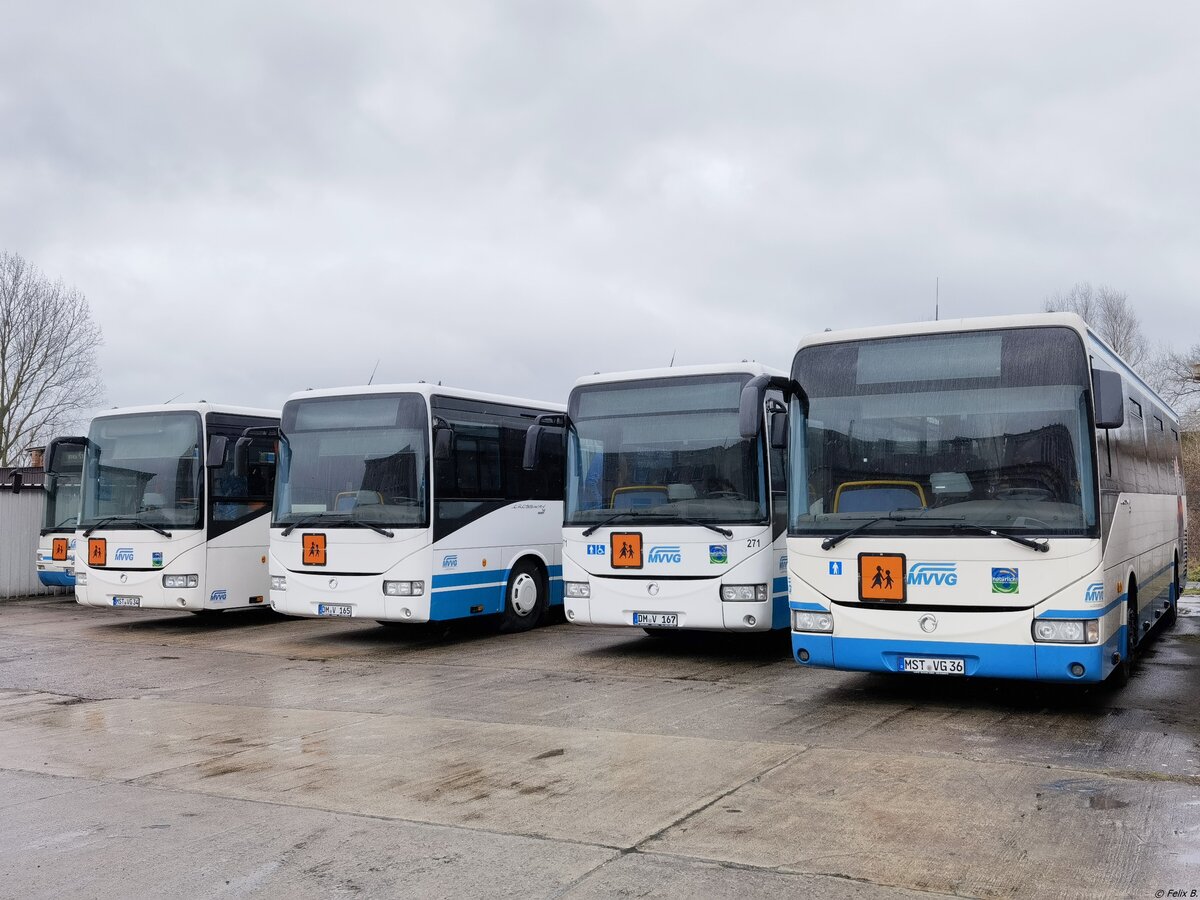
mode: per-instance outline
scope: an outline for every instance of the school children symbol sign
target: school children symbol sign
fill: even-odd
[[[642,533],[619,533],[613,532],[611,536],[610,552],[609,557],[612,568],[626,568],[639,569],[643,567],[642,548]]]
[[[863,601],[906,602],[906,560],[903,554],[860,553],[858,557],[859,581],[859,598]]]

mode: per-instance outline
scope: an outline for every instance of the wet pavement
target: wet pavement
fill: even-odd
[[[188,615],[86,610],[61,597],[0,602],[0,897],[254,896],[793,897],[1153,897],[1200,887],[1200,597],[1184,598],[1178,625],[1151,646],[1125,689],[827,672],[794,665],[785,635],[748,639],[701,635],[658,641],[635,631],[555,625],[522,635],[399,630],[362,622],[294,620],[255,610],[206,621]]]

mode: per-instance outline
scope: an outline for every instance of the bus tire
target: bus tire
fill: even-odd
[[[1174,560],[1173,577],[1173,595],[1168,609],[1162,617],[1161,626],[1164,631],[1172,629],[1177,623],[1177,608],[1182,589],[1180,578],[1180,566],[1177,554]]]
[[[1111,676],[1114,686],[1122,687],[1128,683],[1131,677],[1136,654],[1137,636],[1140,629],[1140,624],[1137,606],[1137,597],[1136,584],[1131,576],[1130,581],[1126,609],[1126,645],[1120,661],[1114,669]]]
[[[549,591],[544,573],[539,565],[528,559],[523,559],[512,568],[505,591],[505,601],[500,626],[501,633],[514,633],[529,630],[537,626],[544,619],[549,603]]]

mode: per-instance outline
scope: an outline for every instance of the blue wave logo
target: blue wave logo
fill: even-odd
[[[458,565],[458,558],[456,554],[449,554],[443,557],[442,566],[444,568],[456,568]]]
[[[919,562],[913,564],[909,569],[906,581],[909,586],[956,586],[958,582],[957,567],[956,563],[937,563]]]
[[[677,564],[682,562],[681,548],[677,545],[658,545],[651,547],[648,556],[648,562],[652,564],[656,563],[663,564]]]
[[[1019,569],[1009,567],[993,567],[992,572],[992,592],[1002,594],[1019,594]]]
[[[210,602],[225,602],[227,599],[227,589],[219,589],[212,591],[210,598]]]
[[[134,559],[134,552],[132,547],[121,547],[116,550],[114,554],[114,560],[120,562],[132,562]]]
[[[1103,583],[1092,583],[1087,586],[1085,593],[1084,602],[1090,604],[1099,604],[1104,602],[1104,592]]]

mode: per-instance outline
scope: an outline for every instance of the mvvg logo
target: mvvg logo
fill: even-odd
[[[956,586],[958,581],[956,563],[926,563],[922,562],[913,564],[907,575],[907,585],[912,586]]]
[[[648,559],[648,563],[673,564],[677,564],[682,562],[681,548],[677,545],[658,545],[650,548]]]
[[[120,547],[115,552],[114,559],[119,562],[132,562],[134,559],[134,552],[132,547]]]
[[[219,589],[212,591],[210,598],[210,602],[225,602],[227,599],[227,589]]]
[[[1104,597],[1103,583],[1092,583],[1087,586],[1085,593],[1084,602],[1090,604],[1096,604],[1103,603]]]
[[[456,568],[458,565],[458,558],[456,554],[449,554],[444,557],[442,563],[443,568]]]

